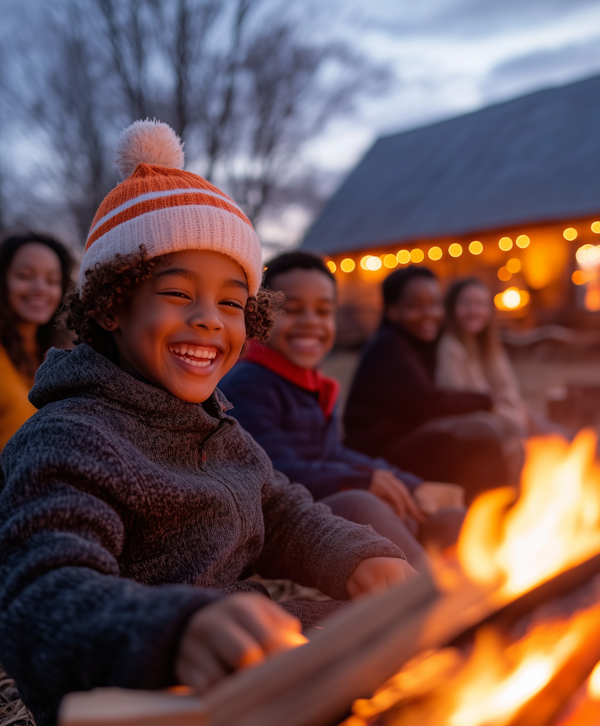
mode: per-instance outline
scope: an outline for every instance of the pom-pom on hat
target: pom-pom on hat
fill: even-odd
[[[85,273],[96,265],[109,262],[118,254],[124,255],[136,253],[143,243],[150,257],[186,250],[211,250],[229,256],[241,266],[247,278],[250,295],[256,295],[262,279],[262,261],[260,243],[251,223],[235,202],[216,187],[197,175],[183,170],[184,154],[180,139],[167,124],[150,119],[136,122],[123,131],[116,144],[116,165],[124,180],[105,197],[94,217],[87,240],[79,277],[79,288],[83,288],[86,281]]]

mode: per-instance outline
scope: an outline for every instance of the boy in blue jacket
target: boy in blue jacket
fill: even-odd
[[[309,253],[297,251],[281,255],[269,264],[265,277],[264,286],[283,292],[285,315],[279,320],[267,346],[252,343],[245,358],[222,380],[222,389],[234,405],[233,414],[269,454],[275,468],[308,488],[316,499],[325,503],[338,515],[362,524],[371,524],[375,530],[400,546],[411,563],[418,567],[425,554],[413,534],[423,543],[443,547],[455,539],[464,513],[461,507],[443,508],[439,504],[460,504],[462,491],[457,486],[429,483],[414,475],[400,470],[382,459],[370,457],[344,446],[341,440],[335,408],[339,389],[338,382],[321,374],[318,368],[332,347],[335,337],[336,285],[334,276],[321,259]]]

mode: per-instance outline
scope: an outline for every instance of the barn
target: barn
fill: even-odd
[[[600,75],[576,82],[540,91],[427,126],[379,138],[343,182],[305,236],[301,248],[324,256],[339,280],[341,338],[349,344],[359,343],[376,327],[380,313],[379,285],[384,277],[396,267],[409,264],[429,265],[444,282],[459,276],[476,275],[485,280],[493,290],[499,317],[508,325],[526,328],[551,323],[582,328],[598,325],[600,315]]]

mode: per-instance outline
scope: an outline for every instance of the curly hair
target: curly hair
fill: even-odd
[[[98,323],[99,319],[109,322],[124,308],[133,295],[138,285],[151,277],[155,266],[169,263],[169,255],[149,257],[144,246],[140,245],[139,254],[117,255],[111,263],[99,264],[86,272],[86,282],[81,293],[76,289],[71,289],[65,300],[63,308],[63,319],[66,330],[76,332],[75,344],[85,343],[112,361],[117,362],[117,350],[113,335]],[[253,339],[265,344],[279,315],[283,298],[282,294],[261,289],[256,296],[248,299],[244,312],[247,340]]]

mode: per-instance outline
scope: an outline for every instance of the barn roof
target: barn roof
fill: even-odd
[[[520,225],[596,215],[600,214],[600,79],[600,75],[574,83],[547,89],[431,125],[378,139],[327,204],[301,244],[303,249],[332,254],[412,240],[464,235]]]

